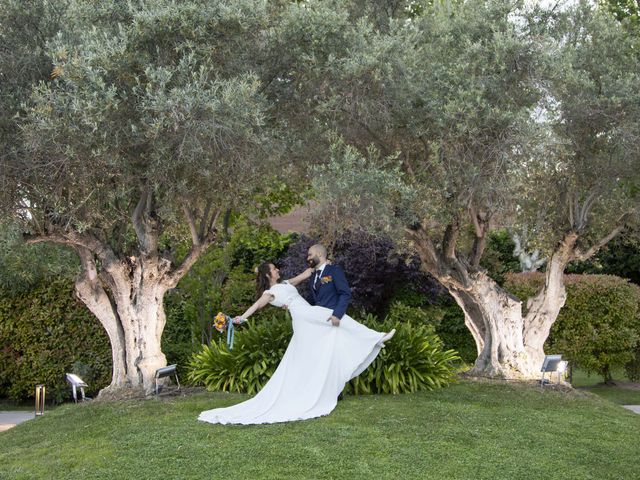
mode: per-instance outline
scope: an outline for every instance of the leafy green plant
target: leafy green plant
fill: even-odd
[[[435,324],[433,317],[430,313],[434,313],[433,310],[429,312],[422,308],[409,306],[401,302],[396,301],[391,304],[388,314],[386,318],[393,322],[411,323],[419,325],[422,324]]]
[[[425,301],[420,302],[412,301],[413,297],[405,289],[400,296],[393,296],[396,300],[392,302],[388,315],[393,321],[401,323],[408,322],[415,324],[431,325],[442,342],[445,350],[452,349],[456,350],[461,360],[467,363],[471,363],[477,358],[477,350],[474,340],[465,324],[464,313],[456,303],[447,295],[441,296],[436,304],[429,304]]]
[[[210,344],[215,334],[211,325],[213,318],[218,311],[223,311],[229,314],[241,314],[255,299],[255,275],[253,271],[256,264],[268,259],[276,259],[291,239],[288,235],[281,235],[268,225],[257,226],[244,223],[240,218],[228,243],[212,247],[198,260],[173,291],[166,293],[164,303],[167,321],[162,341],[162,348],[169,363],[177,363],[181,373],[186,373],[187,366],[193,353],[200,350],[201,344]]]
[[[224,339],[221,335],[209,345],[203,345],[201,351],[193,354],[190,364],[191,370],[187,376],[192,383],[204,385],[209,390],[218,390],[253,394],[260,390],[272,375],[283,356],[292,334],[291,322],[282,313],[278,312],[269,317],[250,321],[235,334],[234,348],[230,351]]]
[[[487,270],[488,275],[498,283],[502,285],[504,282],[504,274],[511,272],[520,272],[521,270],[518,259],[514,257],[514,253],[515,245],[507,229],[504,228],[489,232],[486,248],[481,260],[481,266]]]
[[[358,394],[381,393],[399,394],[444,387],[454,380],[456,371],[455,364],[459,358],[455,350],[444,350],[442,341],[436,334],[433,326],[423,324],[399,323],[388,317],[382,322],[377,321],[375,317],[369,316],[362,322],[380,331],[389,331],[392,327],[397,330],[393,340],[389,342],[372,363],[362,374],[350,381],[346,389],[350,393]]]
[[[382,332],[397,327],[396,335],[367,370],[349,384],[345,390],[356,394],[375,393],[403,393],[445,386],[453,380],[456,368],[455,363],[459,358],[454,350],[443,350],[442,343],[431,326],[406,323],[396,325],[391,318],[379,323],[374,316],[368,316],[363,323]],[[272,375],[283,356],[292,334],[290,320],[282,318],[282,314],[277,314],[250,324],[236,334],[233,350],[229,350],[222,338],[209,345],[203,345],[202,350],[194,354],[190,363],[191,370],[187,378],[194,383],[205,385],[208,390],[218,390],[253,394],[260,390]]]
[[[247,272],[252,272],[257,265],[265,261],[274,261],[282,255],[294,237],[291,234],[283,235],[278,232],[267,224],[255,225],[247,224],[238,227],[234,233],[229,245],[231,252],[233,266],[240,266]]]
[[[468,328],[465,324],[464,311],[452,300],[448,301],[444,301],[439,304],[426,307],[426,309],[431,318],[439,318],[438,323],[434,323],[437,334],[443,342],[445,349],[455,349],[462,360],[467,363],[473,363],[477,357],[477,348],[474,340]]]

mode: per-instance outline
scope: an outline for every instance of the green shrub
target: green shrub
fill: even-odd
[[[213,337],[212,321],[218,311],[223,311],[229,314],[240,314],[255,301],[255,275],[253,270],[257,263],[278,257],[292,238],[288,235],[281,235],[268,225],[253,226],[242,223],[235,227],[233,235],[224,246],[213,246],[196,262],[174,290],[167,292],[164,303],[167,320],[162,340],[162,347],[168,362],[178,364],[179,376],[187,373],[187,367],[193,353],[200,350],[202,344],[211,344]],[[285,188],[283,195],[288,195]]]
[[[262,225],[247,225],[237,228],[227,248],[231,251],[232,265],[242,267],[245,272],[252,272],[256,266],[265,261],[274,261],[281,256],[292,241],[294,237],[290,234],[286,235],[281,234],[266,223]]]
[[[430,311],[429,316],[434,319],[434,324],[436,333],[443,342],[445,349],[455,349],[462,360],[466,363],[474,363],[477,357],[477,349],[474,338],[465,323],[464,312],[453,300],[439,304],[427,307],[427,311]],[[435,323],[435,319],[439,319],[438,323]]]
[[[625,364],[625,372],[629,380],[636,382],[640,381],[640,341],[635,349],[633,357],[630,361]]]
[[[165,295],[164,302],[164,306],[166,318],[166,322],[161,341],[161,348],[167,359],[167,364],[177,364],[178,374],[180,379],[186,378],[189,370],[188,364],[192,355],[195,351],[199,350],[201,345],[206,339],[202,334],[203,330],[198,323],[193,317],[189,318],[186,313],[194,304],[190,301],[186,300],[179,293],[169,292]]]
[[[544,284],[545,280],[545,274],[540,272],[526,272],[528,273],[507,274],[505,280],[503,288],[521,300],[522,300],[523,309],[523,313],[526,313],[526,304],[527,299],[532,297],[537,294],[540,289]],[[565,275],[565,284],[568,292],[570,289],[566,281],[569,275]],[[574,281],[578,281],[582,276],[572,276],[575,277],[579,277]]]
[[[461,360],[467,363],[473,363],[477,356],[477,350],[474,339],[465,324],[463,311],[453,300],[444,298],[438,304],[429,304],[416,298],[412,304],[408,305],[401,301],[395,300],[390,306],[388,317],[396,323],[408,322],[417,325],[421,324],[433,326],[437,335],[442,341],[444,350],[456,350]],[[406,293],[400,298],[407,299]]]
[[[397,334],[367,370],[347,386],[346,390],[357,394],[368,393],[402,393],[441,387],[452,381],[455,373],[455,361],[459,359],[453,350],[444,351],[441,342],[430,325],[403,323],[397,324],[388,317],[383,323],[370,316],[364,322],[372,328],[382,331],[390,330],[396,324]],[[189,381],[203,385],[209,389],[253,394],[260,390],[272,375],[283,356],[292,334],[290,321],[278,313],[262,320],[251,322],[236,333],[234,348],[230,351],[222,338],[203,346],[201,351],[193,355],[190,365]]]
[[[378,331],[390,331],[393,327],[397,330],[394,337],[379,354],[371,365],[360,375],[350,381],[346,388],[347,392],[356,394],[385,393],[397,394],[415,392],[421,390],[430,390],[446,386],[454,380],[456,369],[455,364],[459,358],[455,350],[444,350],[442,341],[435,333],[433,326],[408,322],[398,323],[392,318],[388,317],[382,322],[377,321],[372,315],[363,320],[364,324]]]
[[[544,350],[561,353],[574,365],[587,371],[600,374],[606,382],[611,380],[611,371],[633,362],[636,347],[640,339],[640,288],[619,277],[604,275],[565,275],[565,282],[567,293],[567,300],[551,330]],[[523,300],[535,293],[544,283],[544,274],[530,274],[508,275],[505,287]]]
[[[481,260],[481,266],[486,269],[489,276],[499,284],[502,285],[505,280],[505,276],[510,272],[521,272],[521,267],[519,261],[513,254],[514,253],[515,245],[507,229],[502,229],[494,230],[489,233],[486,247]]]
[[[411,323],[417,325],[425,325],[430,324],[434,326],[439,323],[438,314],[435,309],[428,309],[410,306],[398,301],[394,301],[390,306],[386,319],[387,319],[395,323]]]
[[[19,295],[12,295],[0,291],[0,396],[6,396],[15,401],[21,401],[34,396],[35,384],[45,384],[47,389],[47,399],[57,403],[70,396],[70,389],[63,378],[66,372],[77,372],[89,385],[88,393],[93,394],[111,382],[111,351],[107,335],[98,321],[75,296],[73,283],[65,280],[55,280]]]
[[[233,350],[227,348],[225,335],[219,334],[210,345],[203,345],[201,351],[193,354],[190,364],[189,380],[195,384],[204,385],[209,390],[217,390],[253,394],[260,390],[272,375],[283,356],[292,335],[291,320],[285,316],[285,312],[277,312],[268,316],[256,317],[236,331]]]

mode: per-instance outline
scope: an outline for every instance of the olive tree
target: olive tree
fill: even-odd
[[[259,1],[122,1],[92,2],[72,0],[64,2],[3,3],[4,12],[27,20],[7,23],[9,16],[2,18],[3,36],[15,39],[16,49],[32,32],[39,49],[24,53],[33,60],[32,75],[14,79],[13,97],[2,104],[10,110],[4,112],[0,178],[3,186],[1,203],[4,215],[20,221],[28,243],[51,242],[71,247],[81,260],[81,273],[76,282],[76,293],[101,322],[110,338],[113,358],[113,382],[102,394],[152,388],[156,369],[167,364],[159,344],[165,323],[163,298],[218,236],[227,212],[250,204],[257,190],[279,170],[280,158],[274,146],[278,140],[269,112],[273,102],[264,91],[262,75],[269,73],[262,66],[277,5]],[[190,237],[191,249],[179,259],[173,256],[170,239]],[[17,75],[15,56],[3,51],[2,78]],[[42,9],[54,8],[56,13],[45,12],[46,21],[56,24],[42,30]]]
[[[361,25],[359,35],[353,35],[352,56],[334,68],[336,77],[322,107],[334,116],[349,147],[342,146],[327,167],[316,172],[317,191],[328,192],[333,200],[318,212],[328,221],[344,218],[374,228],[392,225],[420,256],[423,270],[438,279],[465,312],[465,323],[474,337],[479,352],[472,374],[513,378],[536,378],[544,355],[543,343],[565,300],[562,272],[570,260],[587,258],[612,239],[635,214],[638,161],[638,63],[627,34],[605,13],[585,4],[560,12],[540,10],[526,11],[514,1],[461,2],[453,10],[436,8],[419,17],[395,23],[387,35]],[[549,257],[544,287],[529,301],[527,315],[523,314],[522,301],[505,292],[480,266],[488,232],[495,227],[527,225]],[[360,154],[369,142],[383,155]],[[388,195],[368,195],[376,189]]]

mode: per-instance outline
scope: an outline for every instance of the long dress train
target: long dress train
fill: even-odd
[[[333,310],[323,307],[310,305],[297,291],[295,287],[285,282],[274,286],[266,292],[275,296],[271,304],[279,307],[286,305],[292,317],[293,335],[285,353],[274,374],[260,392],[250,399],[237,405],[205,411],[200,414],[198,420],[211,423],[232,424],[261,424],[301,420],[329,414],[336,406],[338,396],[348,381],[358,375],[368,367],[380,351],[380,342],[384,334],[367,328],[347,315],[343,316],[337,328],[327,321]]]

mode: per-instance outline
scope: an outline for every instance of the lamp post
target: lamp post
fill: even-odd
[[[35,416],[44,415],[44,410],[45,400],[46,388],[44,384],[40,384],[35,386]]]

